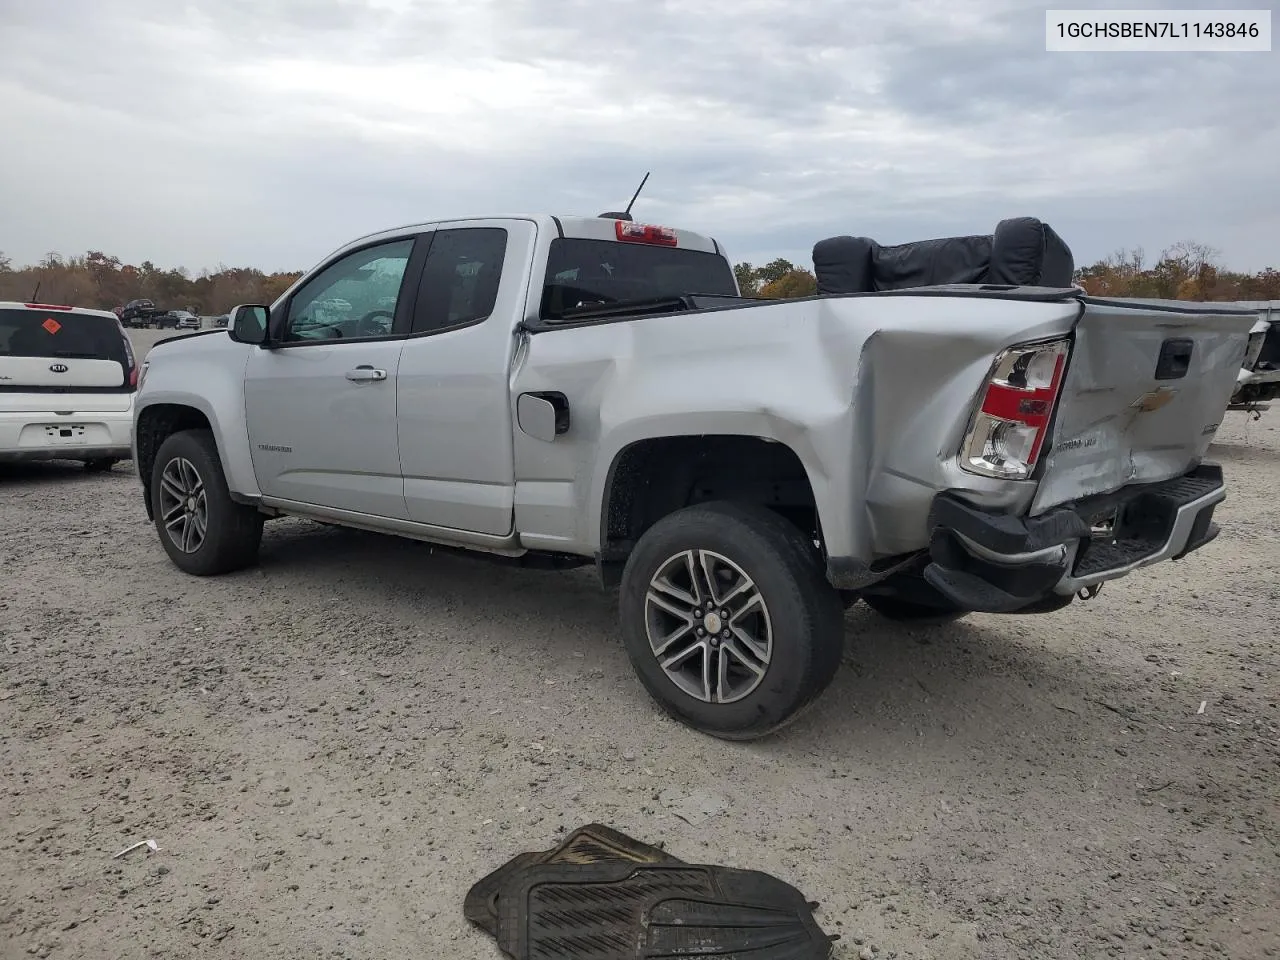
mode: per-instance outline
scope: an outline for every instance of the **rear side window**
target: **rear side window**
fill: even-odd
[[[487,318],[494,310],[509,234],[502,228],[477,227],[442,229],[434,233],[419,286],[412,332],[425,333],[466,325]]]
[[[732,269],[724,257],[703,251],[601,240],[558,238],[551,242],[544,288],[542,316],[553,319],[578,306],[664,298],[693,294],[738,296]]]

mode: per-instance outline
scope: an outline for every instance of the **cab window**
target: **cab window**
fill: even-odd
[[[475,227],[437,230],[433,236],[419,285],[412,331],[416,333],[432,332],[467,325],[487,318],[494,310],[509,235],[503,228]]]

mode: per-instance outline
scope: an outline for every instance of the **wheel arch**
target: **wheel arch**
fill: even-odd
[[[808,533],[821,534],[821,505],[825,491],[820,471],[815,470],[793,446],[774,437],[748,432],[687,433],[657,434],[632,438],[618,445],[600,476],[590,515],[596,518],[595,539],[597,562],[602,580],[607,586],[616,585],[623,564],[638,538],[659,519],[685,506],[716,500],[730,500],[769,506]]]
[[[161,446],[167,438],[175,433],[186,430],[207,429],[212,435],[216,451],[232,490],[233,499],[243,502],[252,502],[257,496],[247,496],[237,488],[227,442],[222,426],[216,414],[209,405],[198,398],[186,397],[157,397],[140,408],[135,415],[134,436],[134,460],[143,489],[148,517],[152,519],[151,479],[156,457]]]

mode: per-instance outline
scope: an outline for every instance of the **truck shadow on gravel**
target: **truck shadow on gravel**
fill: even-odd
[[[754,744],[725,746],[785,754],[818,749],[830,754],[869,753],[902,762],[919,749],[927,757],[958,739],[966,749],[989,749],[1016,756],[1037,751],[1025,730],[1052,727],[1058,736],[1071,736],[1074,725],[1092,737],[1091,722],[1121,720],[1087,701],[1109,699],[1096,664],[1033,641],[1051,618],[1059,630],[1068,625],[1060,617],[990,617],[976,614],[958,624],[903,628],[858,605],[845,614],[846,648],[843,667],[826,693],[787,729]],[[501,652],[512,662],[506,667],[483,657],[453,659],[451,670],[469,672],[468,687],[492,685],[496,696],[508,694],[509,665],[538,663],[551,672],[596,667],[579,682],[542,688],[546,697],[564,698],[566,711],[580,692],[616,717],[618,709],[631,714],[620,721],[625,725],[651,723],[659,712],[634,676],[618,636],[616,595],[601,591],[592,568],[557,572],[511,568],[402,539],[287,520],[288,527],[269,524],[259,572],[244,575],[303,582],[330,601],[340,598],[361,607],[413,623],[419,614],[459,618],[458,630],[494,637],[514,633]],[[365,657],[413,657],[429,640],[376,642],[377,654],[359,639]],[[461,705],[458,718],[465,724],[469,705]]]
[[[10,463],[0,463],[0,490],[29,490],[54,484],[99,483],[107,476],[118,477],[124,475],[134,476],[125,464],[118,464],[108,474],[88,472],[81,463],[73,461],[22,461]]]

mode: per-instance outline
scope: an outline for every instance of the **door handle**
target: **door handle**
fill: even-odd
[[[383,381],[387,379],[387,372],[382,369],[376,369],[369,365],[361,365],[345,374],[346,379],[358,382],[379,381]]]

